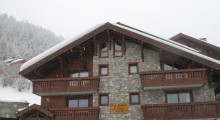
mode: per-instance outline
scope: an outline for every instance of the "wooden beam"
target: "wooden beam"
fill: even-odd
[[[63,59],[60,57],[58,57],[59,65],[60,63],[60,68],[63,69],[64,68]]]
[[[144,62],[144,44],[145,43],[141,42],[141,54],[142,62]]]
[[[93,40],[94,48],[94,56],[97,56],[97,45],[96,36],[93,36]]]
[[[123,53],[125,56],[126,52],[126,42],[123,34],[122,38],[123,44]]]
[[[111,38],[109,28],[107,31],[108,38],[109,50],[111,50]]]
[[[159,52],[160,56],[160,65],[161,69],[164,69],[163,63],[164,64],[163,54],[163,50],[161,48],[160,50],[160,54]]]

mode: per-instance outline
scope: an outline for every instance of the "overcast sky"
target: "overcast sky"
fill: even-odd
[[[0,14],[5,13],[14,17],[19,20],[27,20],[32,23],[53,31],[55,34],[64,36],[66,38],[70,38],[76,35],[97,24],[105,22],[113,22],[111,23],[121,22],[164,38],[169,38],[181,32],[196,38],[207,38],[208,42],[216,45],[220,46],[220,0],[0,0]]]

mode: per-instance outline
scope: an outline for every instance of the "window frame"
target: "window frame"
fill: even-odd
[[[140,105],[140,93],[138,92],[132,92],[130,93],[129,94],[129,101],[130,105]],[[132,100],[132,95],[138,95],[138,102],[137,103],[133,103]]]
[[[108,76],[109,74],[109,65],[107,64],[100,64],[99,67],[99,76]],[[101,69],[103,68],[107,68],[107,74],[100,74],[102,73]]]
[[[123,42],[119,40],[115,40],[113,46],[114,50],[113,48],[113,53],[114,57],[123,57]],[[121,45],[121,50],[119,51],[120,50],[116,50],[115,45],[118,41]],[[121,52],[121,56],[116,56],[115,52],[116,53],[117,52]]]
[[[101,42],[99,45],[99,57],[102,58],[108,58],[109,56],[109,49],[108,42],[106,41],[104,42]],[[102,44],[104,44],[105,43],[107,48],[106,54],[108,55],[106,56],[102,56],[102,53],[106,53],[104,52],[102,52]]]
[[[138,62],[131,62],[129,63],[128,64],[128,74],[131,75],[138,74],[139,72]],[[131,71],[130,67],[133,66],[136,65],[137,69],[137,73],[131,73]]]
[[[90,74],[88,70],[78,70],[80,71],[76,71],[70,72],[69,77],[71,78],[84,78],[86,77],[81,77],[80,74],[80,73],[84,72],[88,72],[88,76],[89,78]],[[72,77],[71,75],[73,74],[78,74],[78,76],[76,77]]]
[[[67,107],[70,108],[88,108],[86,107],[79,107],[79,101],[82,100],[87,99],[88,101],[88,107],[93,107],[93,95],[77,95],[73,96],[69,96],[67,99],[67,103],[66,101],[67,104]],[[70,107],[69,104],[70,99],[71,100],[77,100],[77,107]]]
[[[109,106],[109,94],[107,93],[103,93],[99,94],[99,106]],[[107,104],[102,104],[101,97],[103,96],[107,96],[108,97],[107,102]]]
[[[190,102],[189,103],[193,102],[193,94],[192,90],[183,90],[181,91],[165,91],[165,102],[168,103],[168,99],[167,95],[170,94],[177,94],[178,96],[178,102],[176,103],[183,103],[181,102],[180,101],[179,94],[184,93],[189,93],[190,98]],[[168,104],[173,104],[171,103],[170,103]],[[188,103],[187,101],[186,103]]]

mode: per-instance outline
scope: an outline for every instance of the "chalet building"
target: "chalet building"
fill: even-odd
[[[219,58],[220,48],[194,38],[181,34],[174,36],[172,40],[164,39],[159,37],[134,28],[121,23],[114,24],[110,23],[104,23],[93,28],[79,36],[61,43],[28,61],[20,67],[20,73],[21,75],[31,80],[33,84],[33,93],[37,95],[41,96],[41,106],[34,105],[17,113],[16,116],[22,120],[36,120],[37,117],[43,120],[84,120],[88,119],[93,120],[129,120],[174,119],[197,119],[220,118],[220,101],[217,101],[215,96],[220,92],[220,60]]]

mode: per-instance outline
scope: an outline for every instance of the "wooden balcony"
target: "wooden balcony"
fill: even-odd
[[[98,108],[93,107],[91,108],[64,108],[52,109],[53,112],[55,116],[55,120],[98,120],[99,116],[99,113],[100,109]]]
[[[220,118],[220,101],[215,101],[217,102],[210,102],[192,103],[184,103],[160,104],[142,105],[142,110],[144,118],[144,120],[162,120],[181,119],[192,119],[211,118]]]
[[[101,80],[97,77],[88,77],[86,78],[64,78],[46,79],[41,79],[33,80],[33,93],[34,93],[41,96],[50,95],[56,95],[63,94],[61,95],[67,94],[71,94],[88,93],[92,93],[98,91],[99,85],[99,81]]]
[[[203,85],[206,79],[206,74],[205,76],[206,69],[183,69],[181,70],[164,70],[154,71],[140,72],[140,80],[141,78],[142,87],[145,89],[161,89],[172,88],[191,87],[199,87]]]

